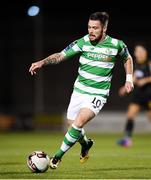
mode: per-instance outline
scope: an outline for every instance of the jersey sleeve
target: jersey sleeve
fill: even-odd
[[[82,52],[82,39],[77,39],[79,40],[76,40],[66,47],[62,52],[67,58],[73,57],[74,56]]]
[[[126,61],[128,57],[132,57],[131,56],[129,52],[128,48],[124,42],[120,40],[119,43],[119,47],[118,54],[121,60]]]

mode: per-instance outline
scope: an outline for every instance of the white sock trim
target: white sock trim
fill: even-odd
[[[70,142],[74,143],[78,140],[76,139],[72,137],[71,137],[69,133],[68,132],[65,136],[69,142]]]
[[[63,142],[60,149],[64,152],[65,152],[71,147]]]
[[[82,128],[81,133],[84,137],[85,134],[85,132],[84,128]]]
[[[82,131],[82,128],[79,128],[73,124],[72,123],[72,127],[77,130]]]

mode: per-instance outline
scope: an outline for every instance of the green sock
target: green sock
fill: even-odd
[[[86,146],[88,143],[88,139],[85,133],[85,131],[82,127],[81,135],[78,141],[81,145],[82,146]]]
[[[81,135],[81,128],[79,128],[74,125],[72,125],[71,129],[69,129],[65,136],[61,146],[60,148],[55,155],[55,157],[59,158],[60,160],[62,157],[65,153],[66,152],[77,142]]]

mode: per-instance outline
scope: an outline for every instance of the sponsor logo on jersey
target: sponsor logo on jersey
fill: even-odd
[[[110,61],[113,59],[107,55],[103,54],[89,53],[87,53],[88,58],[92,58],[103,61]]]

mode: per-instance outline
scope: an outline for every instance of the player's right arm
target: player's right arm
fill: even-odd
[[[42,60],[32,63],[30,68],[29,69],[29,73],[30,71],[31,75],[36,74],[36,71],[46,65],[51,64],[57,64],[66,59],[66,57],[64,53],[60,52],[61,53],[55,53],[49,56]]]
[[[30,66],[29,71],[32,74],[30,75],[36,74],[36,71],[46,65],[51,64],[57,64],[67,59],[68,58],[72,57],[81,52],[82,51],[81,48],[81,39],[78,40],[73,42],[69,45],[62,51],[58,53],[53,54],[44,59],[31,64],[31,68]]]

